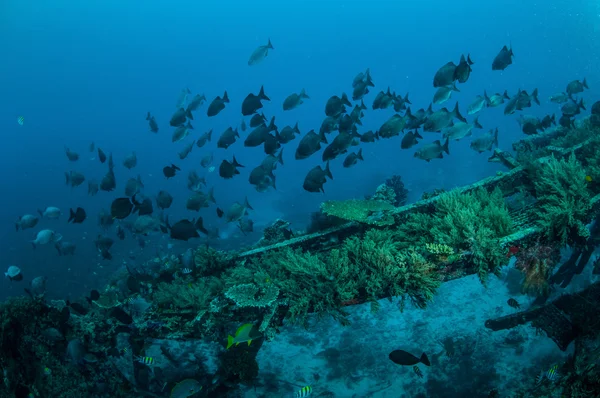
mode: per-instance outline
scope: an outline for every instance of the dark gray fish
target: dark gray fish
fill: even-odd
[[[237,128],[235,130],[230,127],[228,127],[221,135],[217,143],[217,147],[220,148],[226,149],[230,146],[236,142],[236,137],[240,138],[239,137],[239,134]]]
[[[466,120],[461,114],[458,107],[458,101],[453,110],[449,112],[447,108],[443,108],[429,115],[426,120],[422,129],[426,132],[439,132],[443,129],[449,126],[455,118],[461,121],[466,122]],[[381,130],[380,133],[381,136]]]
[[[398,114],[394,114],[381,126],[378,132],[378,136],[382,138],[390,138],[396,136],[405,128],[406,124],[406,118]]]
[[[137,164],[137,157],[135,152],[133,152],[125,158],[123,162],[124,167],[128,168],[126,169],[131,169],[135,167]]]
[[[174,127],[176,127],[184,125],[187,119],[187,117],[186,112],[184,108],[179,108],[179,109],[175,111],[170,120],[170,125]]]
[[[431,365],[427,356],[424,352],[420,358],[417,357],[412,354],[402,350],[393,350],[389,355],[389,359],[393,362],[399,365],[410,366],[415,365],[419,363],[422,363],[427,366]]]
[[[212,152],[211,154],[206,155],[202,158],[200,163],[202,167],[206,168],[207,167],[212,163],[214,156]]]
[[[62,240],[60,241],[55,243],[55,247],[57,250],[60,256],[73,255],[74,255],[76,249],[76,245],[73,243]]]
[[[98,224],[105,229],[106,229],[113,225],[114,221],[114,219],[112,215],[104,209],[101,209],[101,210],[98,215]]]
[[[138,175],[137,178],[129,178],[126,184],[125,189],[125,196],[131,197],[140,192],[144,185],[141,179],[141,175]]]
[[[184,160],[191,152],[195,144],[195,141],[193,141],[189,143],[178,153],[180,160]]]
[[[325,135],[323,134],[328,134],[338,129],[339,125],[339,119],[336,117],[326,117],[323,121],[320,128],[320,134]]]
[[[81,223],[86,219],[86,213],[84,209],[80,207],[77,207],[77,208],[74,212],[73,209],[70,209],[70,215],[68,221],[68,223],[72,223],[76,224]]]
[[[132,197],[132,202],[134,206],[133,212],[137,212],[139,216],[148,215],[152,214],[153,213],[153,209],[152,200],[149,198],[143,198],[141,202],[136,199],[136,195]]]
[[[253,128],[257,127],[265,122],[266,122],[267,119],[263,112],[260,114],[254,114],[251,119],[250,122],[250,127]]]
[[[441,87],[450,85],[454,82],[455,78],[455,74],[457,66],[454,62],[449,62],[437,70],[434,76],[433,83],[433,87]]]
[[[330,97],[326,104],[325,113],[327,116],[336,117],[346,112],[345,106],[352,106],[347,96],[344,92],[341,97],[335,96]]]
[[[450,99],[451,96],[453,91],[460,92],[460,90],[456,87],[456,83],[454,81],[451,85],[447,86],[439,87],[435,94],[434,93],[433,102],[435,104],[441,104],[445,102]]]
[[[70,185],[72,187],[76,187],[81,185],[85,180],[85,176],[82,174],[78,172],[74,171],[70,171],[69,173],[65,172],[66,184],[66,185]]]
[[[164,176],[168,179],[173,177],[176,175],[177,171],[181,171],[181,169],[177,166],[172,164],[171,166],[167,166],[163,168],[163,172]]]
[[[490,97],[488,97],[484,89],[484,97],[486,100],[486,106],[489,107],[496,107],[504,103],[504,99],[509,100],[511,99],[508,94],[506,89],[503,94],[496,93],[494,94]]]
[[[362,142],[369,143],[374,142],[377,140],[379,140],[379,137],[378,132],[368,131],[367,132],[362,134],[360,140]]]
[[[343,163],[343,167],[348,168],[356,164],[359,160],[364,161],[364,159],[362,156],[362,149],[358,149],[360,150],[356,153],[352,152],[345,158]]]
[[[248,65],[250,66],[255,65],[263,61],[265,57],[269,54],[269,50],[275,49],[274,48],[269,38],[267,45],[262,45],[256,48],[251,55],[248,61]]]
[[[211,202],[216,204],[216,201],[214,197],[214,188],[210,188],[212,189],[206,194],[199,191],[195,192],[187,199],[186,204],[186,209],[194,211],[200,211],[200,209],[209,207]]]
[[[263,144],[267,140],[268,136],[271,131],[275,131],[277,128],[275,125],[275,117],[272,118],[268,126],[264,123],[258,126],[252,130],[246,138],[244,142],[244,146],[249,147],[255,147]]]
[[[560,104],[566,103],[570,99],[570,95],[566,93],[562,92],[561,93],[557,93],[553,95],[549,98],[551,102],[555,103]]]
[[[204,94],[200,95],[201,94],[197,94],[190,102],[187,107],[186,110],[186,114],[188,118],[193,119],[191,111],[196,111],[205,101],[206,103],[206,98]]]
[[[146,120],[147,120],[149,124],[149,128],[151,132],[156,133],[160,130],[159,129],[156,121],[154,115],[153,117],[149,111],[147,114]]]
[[[122,198],[118,198],[114,200],[111,204],[111,211],[110,213],[113,219],[123,219],[130,215],[134,208],[134,204],[130,198],[126,197]]]
[[[225,91],[223,97],[217,96],[211,103],[208,108],[207,112],[207,116],[210,117],[216,116],[219,113],[225,108],[225,104],[230,102],[229,97],[228,99],[227,91]]]
[[[466,59],[465,59],[464,55],[462,55],[458,66],[456,67],[454,77],[459,83],[465,83],[468,79],[472,70],[471,65],[474,64],[470,57],[469,53]]]
[[[321,143],[328,144],[324,134],[318,134],[311,130],[300,141],[295,153],[295,159],[305,159],[307,158],[321,149]]]
[[[422,139],[423,137],[419,134],[417,130],[413,131],[415,132],[409,132],[405,134],[401,142],[401,148],[404,149],[408,149],[419,143],[418,142],[417,139]]]
[[[586,110],[583,100],[584,99],[580,99],[579,103],[574,100],[571,101],[565,104],[561,107],[561,111],[563,115],[570,117],[572,117],[578,114],[580,114],[581,110],[581,109]]]
[[[445,143],[441,144],[440,140],[437,140],[431,143],[423,145],[415,152],[414,157],[424,160],[428,162],[434,159],[439,158],[439,159],[443,158],[443,152],[449,153],[449,139],[446,139]]]
[[[306,94],[304,89],[303,88],[299,94],[294,93],[290,95],[284,100],[283,105],[283,110],[286,111],[294,109],[299,106],[303,103],[303,99],[310,99],[310,97]]]
[[[219,174],[222,178],[226,179],[230,179],[237,174],[241,174],[238,170],[239,167],[245,167],[238,163],[234,155],[232,161],[223,160],[219,168]]]
[[[262,108],[263,106],[261,101],[263,100],[270,101],[270,99],[264,92],[264,86],[261,86],[258,96],[251,93],[247,95],[247,97],[243,100],[241,110],[243,115],[248,116],[257,113],[258,109]]]
[[[79,158],[79,154],[71,150],[65,146],[65,151],[66,155],[70,162],[71,161],[77,161]]]
[[[372,107],[373,110],[380,109],[386,109],[393,105],[396,97],[395,95],[391,93],[389,86],[386,92],[382,91],[379,92],[373,102]]]
[[[575,80],[569,83],[566,88],[566,92],[571,96],[574,94],[580,93],[584,91],[584,89],[589,89],[588,85],[586,81],[586,78],[584,78],[583,81]]]
[[[324,189],[323,186],[327,181],[326,177],[333,179],[329,166],[329,162],[328,161],[324,170],[319,165],[310,170],[306,176],[303,185],[303,187],[306,191],[315,193],[322,192],[324,193]]]
[[[202,191],[202,187],[207,185],[206,180],[204,177],[200,177],[195,170],[193,170],[188,174],[187,187],[188,189],[192,191]]]
[[[281,144],[285,144],[295,139],[296,134],[300,135],[301,133],[298,126],[297,122],[294,127],[288,126],[286,126],[280,131],[279,136],[279,141]]]
[[[28,214],[21,216],[17,222],[15,223],[16,231],[19,231],[19,229],[23,230],[33,228],[38,224],[39,220],[39,218],[35,216]]]
[[[213,130],[211,128],[209,131],[205,133],[197,140],[196,144],[198,148],[199,148],[203,147],[206,143],[211,141],[212,133]]]
[[[322,159],[324,162],[335,159],[338,156],[347,152],[347,150],[352,144],[354,138],[359,138],[358,134],[353,132],[351,133],[344,133],[340,132],[334,139],[325,149],[322,155]]]
[[[190,134],[190,130],[195,128],[191,125],[190,121],[186,124],[182,124],[182,125],[177,127],[173,133],[172,136],[172,141],[173,143],[178,142],[182,140]]]
[[[160,209],[166,209],[170,207],[173,201],[173,198],[167,191],[161,190],[157,195],[156,199],[157,205]]]
[[[168,226],[171,238],[178,240],[187,241],[193,238],[197,238],[200,236],[197,231],[194,223],[186,219],[184,219],[179,221],[172,226]]]
[[[238,221],[238,226],[241,232],[245,235],[254,231],[253,226],[254,224],[252,220],[248,218],[243,218]]]
[[[510,49],[505,45],[500,51],[494,59],[492,65],[492,70],[505,70],[508,66],[512,64],[512,58],[514,55],[511,47]]]
[[[101,163],[104,163],[106,160],[106,156],[104,152],[101,148],[98,148],[97,153],[98,151],[98,156]]]
[[[481,153],[488,150],[492,150],[494,145],[498,148],[498,128],[494,129],[496,130],[491,130],[487,133],[473,140],[470,145],[471,148],[479,153]]]
[[[247,197],[242,205],[238,202],[234,202],[227,211],[225,215],[226,222],[235,222],[241,219],[245,215],[247,215],[247,210],[253,210],[253,207],[249,203]]]

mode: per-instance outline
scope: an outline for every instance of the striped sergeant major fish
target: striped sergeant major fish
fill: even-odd
[[[306,386],[297,391],[296,394],[294,396],[295,398],[299,398],[308,397],[312,392],[312,387],[310,386]]]
[[[154,358],[150,357],[144,357],[140,356],[136,358],[136,361],[145,365],[150,366],[154,364]]]
[[[541,383],[546,379],[550,381],[551,382],[555,382],[560,376],[558,372],[558,364],[556,364],[546,371],[547,372],[542,371],[536,378],[536,384],[540,384]]]

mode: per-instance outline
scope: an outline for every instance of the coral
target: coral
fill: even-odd
[[[385,202],[390,204],[396,206],[396,194],[393,189],[389,186],[385,184],[382,184],[377,187],[375,194],[369,199],[377,201]]]
[[[201,278],[193,282],[187,282],[183,279],[179,279],[175,280],[171,283],[162,282],[157,285],[153,293],[153,301],[160,307],[164,308],[193,309],[197,311],[208,308],[209,303],[215,293],[221,289],[221,283],[217,278],[211,277]]]
[[[201,245],[194,251],[194,263],[200,275],[206,276],[218,274],[230,265],[230,258],[226,253],[218,251],[206,245]]]
[[[523,273],[525,277],[522,286],[523,293],[543,297],[547,296],[550,290],[549,278],[555,266],[560,259],[560,250],[555,246],[544,244],[539,241],[529,246],[520,248],[516,255],[516,260],[515,267]]]
[[[262,246],[270,245],[290,239],[294,235],[290,229],[290,223],[284,220],[278,219],[269,226],[264,229],[263,234],[263,238],[260,243]]]
[[[548,239],[557,241],[562,244],[567,244],[579,238],[584,238],[586,217],[590,207],[590,194],[586,180],[586,171],[572,153],[568,160],[559,160],[552,156],[549,161],[537,167],[534,171],[534,176],[533,180],[537,198],[539,203],[537,207],[538,224]]]
[[[229,288],[225,293],[225,297],[235,302],[238,307],[268,307],[274,304],[279,294],[279,290],[274,284],[265,284],[260,287],[252,283],[240,284]]]
[[[405,221],[399,223],[398,233],[407,248],[411,246],[427,248],[427,244],[433,242],[453,248],[457,255],[470,259],[480,279],[484,282],[490,272],[496,272],[503,265],[508,262],[500,243],[500,238],[512,234],[513,230],[512,220],[501,192],[497,189],[490,193],[481,188],[472,192],[462,193],[455,191],[441,194],[435,204],[434,211],[426,213],[411,213]]]
[[[394,224],[394,219],[389,212],[394,209],[394,206],[385,202],[374,200],[347,200],[345,201],[328,201],[321,204],[321,210],[326,214],[350,221],[355,221],[368,224],[382,226]]]
[[[393,190],[395,194],[394,202],[391,203],[395,206],[402,206],[406,204],[407,200],[408,190],[406,189],[401,177],[397,175],[394,175],[386,180],[385,184]]]

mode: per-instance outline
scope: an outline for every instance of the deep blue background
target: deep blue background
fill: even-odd
[[[438,67],[469,52],[476,65],[470,79],[446,105],[451,108],[458,99],[462,114],[477,94],[538,88],[543,105],[527,111],[539,117],[558,108],[546,100],[553,93],[563,91],[569,81],[586,77],[591,89],[583,94],[589,104],[597,97],[600,82],[599,39],[599,8],[590,1],[374,1],[221,1],[217,2],[175,1],[53,1],[5,0],[0,3],[0,112],[2,190],[0,212],[0,266],[19,264],[27,278],[19,284],[0,280],[0,297],[19,293],[36,275],[47,275],[52,298],[96,287],[117,269],[130,251],[139,259],[155,255],[152,246],[140,254],[134,239],[115,243],[113,262],[100,261],[91,242],[100,231],[96,224],[97,212],[123,193],[126,179],[141,174],[149,196],[164,188],[175,196],[171,218],[196,216],[185,209],[187,171],[200,170],[200,157],[214,150],[214,166],[233,155],[246,167],[240,176],[226,182],[214,173],[207,178],[222,209],[247,195],[255,210],[251,215],[259,227],[278,217],[291,218],[300,229],[323,200],[352,198],[370,194],[388,175],[401,174],[414,200],[425,190],[463,185],[500,170],[500,165],[487,163],[488,154],[477,154],[469,148],[470,138],[450,145],[451,156],[428,163],[413,158],[414,150],[400,151],[400,137],[363,146],[365,161],[350,169],[342,168],[343,157],[331,163],[334,179],[325,185],[326,194],[311,194],[301,189],[305,173],[320,162],[320,153],[299,162],[292,158],[299,139],[284,147],[285,166],[276,169],[278,190],[260,195],[247,182],[249,171],[265,157],[262,148],[243,148],[243,138],[227,150],[216,149],[216,139],[227,127],[241,124],[241,101],[250,92],[257,93],[262,84],[271,100],[263,109],[268,116],[275,115],[279,128],[298,121],[302,132],[320,128],[326,100],[333,94],[351,93],[353,76],[369,67],[376,86],[366,98],[368,109],[360,132],[378,128],[394,111],[372,111],[370,107],[377,92],[389,86],[398,93],[408,93],[415,109],[428,106],[435,91],[431,81]],[[180,90],[186,87],[211,99],[227,90],[232,103],[217,117],[206,119],[206,105],[195,115],[193,138],[213,127],[213,142],[181,162],[177,156],[184,143],[171,144],[172,129],[167,125]],[[84,173],[88,179],[100,179],[107,170],[86,150],[92,141],[116,158],[117,192],[87,197],[87,183],[74,190],[64,184],[64,172],[73,169]],[[84,225],[66,225],[66,217],[54,222],[42,221],[36,229],[15,233],[14,223],[20,215],[51,205],[60,207],[66,215],[70,207],[83,206],[89,214]],[[77,256],[61,259],[49,245],[33,251],[29,242],[40,228],[53,228],[78,245]],[[486,130],[500,127],[500,148],[510,149],[510,143],[521,136],[514,116],[504,117],[501,108],[483,110],[480,120]],[[512,43],[515,54],[514,64],[503,72],[491,71],[491,61],[503,45]],[[251,68],[246,63],[251,52],[270,38],[275,48],[264,62]],[[285,113],[280,110],[285,97],[304,88],[311,98],[298,109]],[[201,213],[209,225],[218,226],[225,235],[235,234],[235,227],[216,219],[213,207]],[[173,161],[184,170],[177,178],[166,181],[161,168]],[[138,154],[138,167],[128,172],[120,162],[133,150]],[[159,122],[160,133],[149,133],[145,115],[150,110]],[[70,163],[63,153],[65,145],[81,154],[80,162]],[[426,142],[440,138],[436,133],[426,133]],[[166,238],[156,237],[157,245],[166,246]],[[18,126],[16,118],[23,114],[25,126]]]

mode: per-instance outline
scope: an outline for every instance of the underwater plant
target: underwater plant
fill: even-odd
[[[539,225],[547,239],[564,244],[571,242],[579,238],[587,238],[589,232],[585,225],[588,212],[591,206],[590,201],[590,193],[586,179],[586,171],[573,153],[567,160],[558,159],[553,156],[547,162],[537,166],[534,170],[533,180],[538,204],[536,213]]]
[[[550,286],[549,279],[555,266],[560,259],[560,249],[556,246],[544,243],[538,241],[527,247],[521,247],[516,254],[516,260],[515,267],[524,274],[524,279],[522,285],[522,292],[533,296],[544,297],[548,295],[550,291]]]

